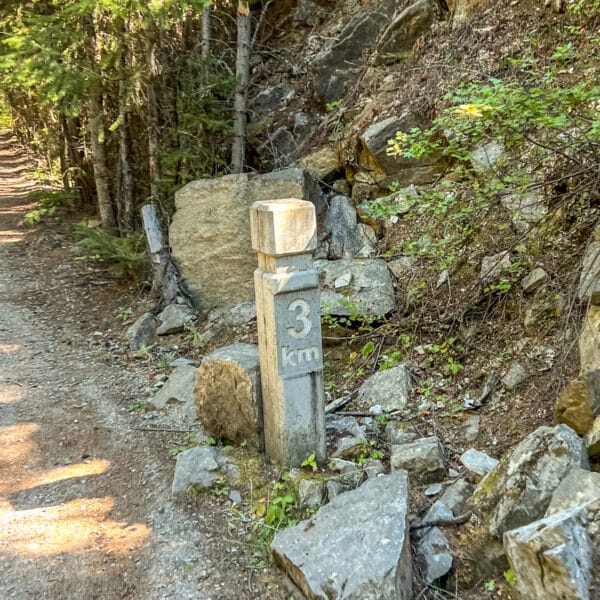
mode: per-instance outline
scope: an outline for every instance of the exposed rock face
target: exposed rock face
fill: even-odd
[[[210,312],[207,317],[208,324],[202,334],[203,338],[203,342],[207,342],[223,330],[231,328],[238,328],[248,323],[256,318],[256,302],[246,301],[231,307],[227,306],[217,308]]]
[[[298,162],[299,166],[309,172],[312,177],[318,180],[323,180],[328,179],[337,173],[342,167],[338,150],[334,146],[327,145],[301,158]]]
[[[294,94],[292,87],[287,82],[283,82],[261,91],[254,99],[250,107],[261,117],[278,110],[284,107]]]
[[[446,472],[444,463],[443,450],[439,440],[435,435],[427,438],[422,438],[410,443],[396,446],[392,446],[391,452],[390,463],[392,471],[401,470],[405,470],[409,472],[412,480],[423,484],[436,482],[444,479]]]
[[[511,265],[510,254],[507,252],[502,252],[495,255],[487,256],[482,259],[480,274],[480,279],[483,286],[488,286],[497,282],[510,266]]]
[[[381,316],[393,311],[396,307],[394,292],[391,277],[384,260],[380,259],[344,259],[333,261],[318,260],[313,264],[319,272],[322,287],[321,296],[321,303],[324,314],[341,315],[350,315],[355,311],[364,316]]]
[[[589,309],[579,340],[580,364],[582,372],[591,371],[600,369],[600,306],[591,305]]]
[[[384,0],[373,10],[361,11],[351,18],[333,41],[326,43],[324,48],[312,61],[311,68],[314,73],[313,86],[316,94],[324,103],[333,102],[343,97],[346,89],[346,82],[352,78],[361,63],[361,59],[364,52],[374,47],[380,34],[388,24],[390,19],[394,14],[396,1],[392,0]]]
[[[589,468],[589,464],[583,442],[572,429],[565,425],[559,425],[555,427],[540,427],[530,434],[509,454],[503,457],[498,466],[481,481],[473,496],[474,506],[486,524],[492,536],[499,537],[507,531],[530,523],[543,516],[551,500],[552,494],[571,469],[575,467]]]
[[[208,433],[217,438],[226,438],[232,441],[248,443],[257,448],[261,448],[263,444],[262,435],[262,400],[260,386],[259,354],[256,346],[248,344],[235,344],[218,349],[206,357],[198,370],[196,384],[194,391],[198,417]]]
[[[530,272],[522,281],[523,290],[527,295],[534,292],[545,284],[549,280],[549,276],[547,272],[543,269],[541,267],[537,267]]]
[[[361,404],[365,404],[369,406],[381,406],[382,410],[387,411],[402,409],[406,406],[412,389],[412,382],[410,372],[406,366],[402,364],[383,371],[379,371],[368,377],[359,389],[358,394],[358,399]]]
[[[278,532],[271,546],[276,563],[286,572],[307,598],[337,600],[409,600],[412,596],[412,561],[410,550],[408,523],[408,473],[400,471],[390,475],[371,478],[358,489],[335,496],[329,504],[323,507],[309,520]]]
[[[349,199],[345,196],[337,195],[332,198],[325,220],[324,231],[329,237],[328,259],[353,258],[358,257],[367,258],[377,254],[375,233],[367,225],[359,224],[356,212]],[[368,234],[369,229],[372,235]]]
[[[586,600],[590,599],[589,590],[593,551],[592,543],[586,531],[586,509],[577,508],[572,510],[560,512],[520,528],[507,532],[504,536],[504,547],[510,563],[516,575],[516,587],[523,600],[555,599]]]
[[[600,228],[597,228],[593,234],[584,256],[578,291],[578,297],[581,302],[595,304],[600,304]]]
[[[469,449],[461,455],[460,460],[467,470],[480,477],[483,477],[493,470],[498,465],[499,461],[489,456],[483,452],[473,449]]]
[[[434,14],[432,0],[418,0],[404,9],[398,16],[394,18],[384,32],[379,41],[376,50],[378,54],[378,62],[388,64],[398,61],[406,57],[419,37],[429,30],[433,22]]]
[[[503,206],[509,213],[515,229],[520,233],[527,232],[539,224],[547,214],[547,210],[543,202],[543,197],[535,193],[532,193],[521,196],[517,195],[509,195],[501,197],[501,202]]]
[[[173,255],[197,303],[205,310],[227,304],[231,305],[254,299],[253,274],[256,264],[256,258],[251,248],[249,218],[249,208],[255,201],[285,198],[296,198],[313,201],[319,213],[322,207],[320,190],[308,173],[300,169],[288,169],[263,175],[252,177],[246,174],[194,181],[181,188],[175,195],[176,210],[169,232]]]
[[[556,406],[557,420],[562,423],[564,423],[576,431],[579,435],[583,435],[589,431],[593,424],[595,415],[600,407],[600,406],[593,406],[592,399],[588,393],[588,387],[584,379],[578,379],[568,384],[561,392],[558,397]]]

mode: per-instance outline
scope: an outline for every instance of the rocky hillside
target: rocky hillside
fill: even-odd
[[[302,503],[316,509],[327,491],[330,502],[309,521],[278,535],[272,547],[275,559],[307,597],[450,598],[595,598],[599,592],[591,558],[600,548],[596,541],[597,457],[600,453],[599,341],[600,233],[598,226],[598,159],[600,140],[597,31],[600,9],[597,2],[518,1],[502,7],[480,0],[357,0],[277,2],[266,12],[269,49],[255,52],[252,75],[251,162],[259,173],[287,169],[275,175],[195,182],[178,192],[170,242],[202,310],[198,326],[202,354],[228,342],[255,342],[254,313],[246,302],[229,312],[229,305],[252,298],[248,259],[226,254],[237,280],[225,269],[211,290],[212,271],[196,282],[188,255],[217,264],[204,249],[215,246],[214,232],[190,232],[185,223],[205,222],[224,210],[238,229],[227,238],[239,242],[238,255],[247,254],[244,200],[289,194],[312,200],[322,209],[317,267],[321,273],[325,354],[325,383],[329,398],[328,442],[334,461],[322,470],[314,497],[300,484]],[[358,569],[350,541],[386,531],[386,518],[402,521],[389,552],[365,574]],[[382,509],[379,477],[359,487],[361,480],[389,469],[388,482],[398,495]],[[320,561],[340,553],[330,566],[346,583],[320,580]],[[348,535],[348,549],[328,545],[341,528]],[[352,512],[359,505],[374,518],[356,523]],[[408,541],[412,530],[414,570],[397,567],[411,561]],[[322,558],[306,559],[318,547]]]

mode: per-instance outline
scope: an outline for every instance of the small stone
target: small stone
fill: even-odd
[[[412,273],[418,261],[415,257],[411,256],[403,256],[399,258],[392,260],[387,263],[388,268],[394,276],[395,278],[400,279],[403,277]]]
[[[146,347],[151,345],[156,332],[156,318],[150,313],[143,313],[127,330],[126,335],[130,350],[135,352],[139,351],[142,347]]]
[[[195,416],[194,403],[194,388],[196,381],[197,368],[189,366],[180,366],[175,369],[167,381],[157,394],[150,400],[154,407],[160,410],[164,409],[170,401],[180,402],[186,406],[185,412],[191,416]]]
[[[483,257],[482,261],[480,275],[480,279],[483,286],[488,286],[492,284],[497,283],[501,276],[507,271],[511,264],[510,255],[508,252],[502,252],[495,255]]]
[[[396,421],[391,421],[385,426],[384,435],[390,445],[400,445],[414,442],[418,437],[417,433],[413,431],[407,431],[405,425]]]
[[[441,531],[438,527],[432,527],[422,533],[417,543],[417,550],[425,564],[424,578],[427,583],[431,584],[448,573],[452,567],[453,559],[450,548],[446,539]]]
[[[537,267],[526,276],[522,281],[523,290],[526,294],[530,294],[534,292],[538,289],[545,283],[549,280],[549,276],[545,270],[540,267]]]
[[[332,458],[329,462],[329,468],[333,471],[341,474],[341,477],[338,478],[342,483],[347,485],[356,486],[360,483],[363,478],[363,472],[356,463],[338,458]]]
[[[242,501],[242,497],[239,491],[235,490],[231,490],[228,496],[229,500],[233,503],[239,506],[240,505]]]
[[[449,468],[448,471],[448,476],[451,478],[455,478],[459,476],[460,474],[459,472],[452,468]]]
[[[303,508],[314,509],[319,507],[323,504],[324,496],[324,482],[307,479],[301,479],[298,488],[299,503]]]
[[[328,500],[330,501],[337,496],[342,493],[348,491],[349,487],[337,481],[333,480],[329,480],[326,485],[327,495]]]
[[[441,493],[443,489],[443,485],[440,483],[436,483],[429,486],[424,490],[424,494],[427,496],[435,496]]]
[[[382,461],[377,459],[368,459],[364,466],[364,471],[368,478],[376,477],[380,475],[385,473],[385,468]]]
[[[465,431],[465,436],[466,440],[470,442],[474,442],[478,438],[480,429],[481,418],[477,415],[470,415],[467,420]]]
[[[450,275],[448,270],[443,270],[440,274],[437,281],[436,285],[436,289],[439,289],[442,285],[447,284],[449,284],[450,280]]]
[[[474,166],[480,170],[490,170],[494,168],[504,151],[504,147],[501,143],[494,141],[484,142],[478,144],[471,153],[471,160],[474,164]]]
[[[467,470],[482,478],[495,468],[499,463],[499,461],[491,457],[486,454],[475,449],[469,449],[461,455],[460,460]]]
[[[183,366],[188,366],[197,367],[197,364],[193,361],[186,358],[180,357],[179,357],[170,362],[169,365],[170,367],[175,368]]]
[[[407,404],[412,388],[412,381],[409,369],[404,363],[383,371],[379,371],[367,378],[358,391],[358,401],[362,404],[369,406],[377,405],[381,405],[385,411],[389,411],[403,409]]]
[[[444,480],[445,470],[443,455],[443,450],[437,435],[425,438],[421,438],[412,443],[392,446],[391,451],[390,463],[392,472],[402,469],[408,471],[413,481],[420,483],[432,483]]]
[[[516,388],[521,384],[528,378],[528,374],[525,368],[519,363],[515,362],[516,363],[512,363],[508,371],[502,379],[502,383],[507,389],[512,390]]]
[[[159,336],[176,334],[182,332],[186,326],[195,318],[195,312],[187,306],[175,304],[170,304],[157,316],[161,323],[156,332]]]
[[[348,272],[335,279],[334,284],[334,289],[338,289],[346,287],[350,285],[352,281],[352,274]]]
[[[423,523],[446,520],[451,520],[454,516],[452,511],[442,500],[436,500],[431,506],[423,519]]]
[[[218,450],[216,448],[207,446],[199,446],[190,449],[178,454],[172,486],[172,493],[175,495],[187,492],[188,488],[193,485],[199,486],[203,488],[210,488],[222,475],[217,457]]]

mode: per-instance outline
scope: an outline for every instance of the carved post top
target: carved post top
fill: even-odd
[[[260,253],[272,256],[281,256],[311,253],[315,250],[317,244],[315,207],[311,202],[293,198],[255,202],[250,209],[250,219],[252,246],[254,250]]]

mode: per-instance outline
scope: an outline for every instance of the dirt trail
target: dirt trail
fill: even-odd
[[[111,293],[111,285],[98,286],[83,272],[69,269],[67,248],[59,235],[31,233],[19,226],[33,185],[26,178],[27,159],[14,146],[7,131],[0,131],[0,599],[134,599],[170,598],[234,599],[275,597],[250,582],[247,574],[226,560],[225,507],[209,496],[197,512],[170,497],[173,462],[168,459],[169,440],[157,433],[140,431],[127,408],[148,389],[148,380],[140,371],[117,364],[89,341],[101,323],[94,322],[104,301]]]

